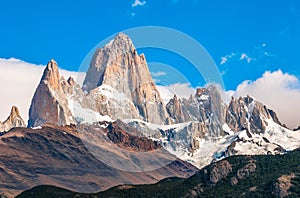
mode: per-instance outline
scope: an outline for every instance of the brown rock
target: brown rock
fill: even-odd
[[[219,182],[222,179],[226,177],[227,177],[228,174],[232,172],[232,168],[230,163],[226,160],[224,160],[222,161],[217,163],[212,167],[209,178],[210,182],[214,183],[215,184]]]
[[[286,197],[290,194],[289,191],[289,190],[291,187],[292,186],[291,179],[295,177],[295,175],[296,174],[292,173],[289,175],[283,175],[277,179],[277,180],[273,185],[274,190],[273,191],[273,195],[275,195],[277,197]]]
[[[131,126],[124,126],[120,121],[116,121],[118,122],[111,123],[105,130],[109,139],[120,147],[130,151],[134,151],[143,152],[152,151],[158,149],[163,147],[157,142],[147,138],[143,136],[137,136],[138,133],[135,128],[129,127]],[[127,128],[127,131],[125,129],[125,127]],[[126,132],[128,131],[130,131],[130,133]],[[132,133],[134,134],[136,135],[132,135]]]
[[[252,162],[250,162],[250,163],[246,165],[246,166],[242,168],[237,171],[237,178],[239,179],[243,179],[250,176],[251,174],[255,172],[256,168],[256,164]]]

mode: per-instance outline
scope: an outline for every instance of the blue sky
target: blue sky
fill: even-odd
[[[245,80],[254,80],[262,76],[265,71],[275,71],[279,69],[294,75],[299,78],[300,74],[299,64],[300,60],[299,52],[300,40],[300,1],[294,0],[261,1],[257,0],[208,1],[196,0],[142,0],[134,6],[135,0],[113,0],[107,1],[93,0],[81,1],[77,0],[43,1],[32,0],[24,1],[11,0],[0,2],[0,18],[1,22],[0,37],[0,58],[7,58],[14,57],[34,64],[45,64],[52,58],[56,59],[60,66],[65,69],[76,71],[87,53],[100,41],[113,34],[129,28],[144,26],[163,26],[179,30],[193,37],[206,48],[215,61],[222,75],[226,89],[233,89]],[[204,80],[199,78],[193,78],[193,71],[188,69],[190,64],[182,58],[170,53],[148,49],[140,50],[145,53],[149,62],[158,62],[170,65],[184,73],[194,87],[205,84]],[[177,79],[161,75],[157,75],[156,80],[161,80],[163,84],[173,84]],[[150,68],[154,73],[162,71],[167,73],[168,69],[164,70],[159,67]]]

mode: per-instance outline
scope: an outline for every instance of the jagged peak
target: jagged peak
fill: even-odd
[[[127,39],[130,37],[122,32],[118,32],[120,33],[116,34],[115,38]]]
[[[12,118],[21,117],[20,114],[19,110],[16,106],[12,106],[10,114],[11,119]]]
[[[12,128],[15,127],[24,127],[26,126],[24,121],[20,115],[19,109],[15,106],[12,106],[10,113],[10,114],[7,119],[3,122],[0,122],[0,132],[3,132],[8,131]]]
[[[109,43],[104,46],[103,50],[113,52],[123,53],[128,52],[136,53],[136,51],[132,41],[129,36],[121,32],[117,34]]]
[[[58,88],[60,84],[60,77],[59,70],[57,62],[53,59],[51,59],[48,63],[44,71],[41,81],[42,82],[49,85],[50,87],[54,88]]]

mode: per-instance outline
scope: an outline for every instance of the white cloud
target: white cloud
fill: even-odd
[[[252,60],[252,58],[250,58],[247,54],[243,53],[242,53],[240,57],[240,60],[246,60],[249,64]]]
[[[159,91],[161,96],[165,103],[165,104],[176,94],[178,98],[188,98],[191,94],[195,94],[196,93],[195,89],[191,87],[188,83],[175,83],[177,84],[166,85],[168,86],[157,85],[158,91]]]
[[[144,6],[146,3],[146,1],[135,0],[135,1],[132,5],[132,7],[140,6]]]
[[[155,77],[165,76],[166,74],[166,73],[162,71],[157,71],[159,72],[151,72],[151,75]]]
[[[222,65],[226,63],[230,60],[236,56],[236,53],[232,53],[234,52],[231,53],[226,55],[222,57],[221,56],[221,60],[220,65]]]
[[[222,57],[221,56],[221,60],[220,65],[222,65],[230,61],[242,61],[246,60],[247,63],[249,63],[257,59],[251,57],[245,53],[237,52],[233,52],[231,53],[226,55]]]
[[[240,59],[241,60],[246,59],[248,57],[247,54],[243,53],[242,52]]]
[[[226,57],[221,57],[221,60],[220,65],[225,64],[228,60],[228,58]]]
[[[43,65],[37,65],[29,63],[16,59],[12,58],[8,59],[0,59],[0,87],[1,93],[0,102],[1,106],[0,113],[0,121],[5,120],[9,114],[11,106],[16,105],[20,110],[21,115],[26,122],[28,119],[28,113],[31,101],[35,91],[39,83],[45,66]],[[61,74],[67,79],[70,75],[81,85],[85,75],[81,72],[79,76],[77,72],[72,72],[64,70],[60,70]]]
[[[236,97],[248,95],[252,96],[267,106],[275,111],[283,123],[287,124],[290,128],[294,128],[300,125],[300,83],[298,78],[293,75],[287,74],[289,73],[284,73],[280,70],[273,72],[266,71],[261,78],[254,81],[245,81],[237,87],[235,95]]]

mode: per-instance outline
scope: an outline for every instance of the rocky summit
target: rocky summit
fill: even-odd
[[[52,59],[47,65],[45,69],[42,77],[33,97],[29,112],[29,116],[28,127],[35,127],[40,126],[46,123],[50,123],[58,125],[67,125],[73,123],[75,123],[70,110],[68,107],[68,101],[63,91],[63,84],[67,83],[64,78],[60,76],[58,67],[57,63]]]
[[[11,109],[10,115],[9,116],[4,122],[0,122],[0,132],[6,132],[15,127],[26,127],[26,125],[24,121],[20,115],[19,110],[16,106],[13,106]]]

